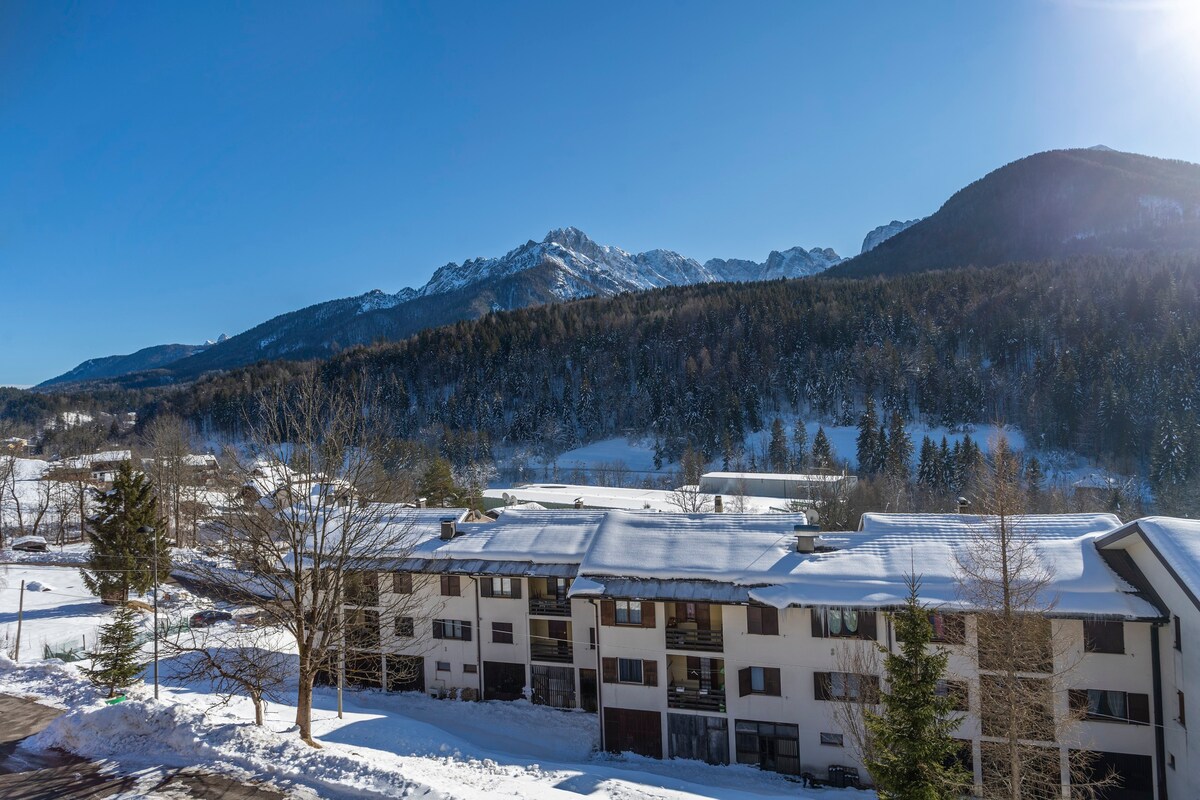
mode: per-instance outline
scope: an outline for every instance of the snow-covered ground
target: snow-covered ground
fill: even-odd
[[[253,727],[251,705],[243,699],[221,707],[207,685],[177,681],[172,661],[161,664],[161,700],[155,701],[145,685],[130,690],[128,701],[109,706],[73,665],[49,661],[29,661],[24,646],[20,665],[0,655],[0,692],[36,697],[69,712],[23,746],[32,748],[59,747],[131,772],[153,765],[178,766],[196,764],[240,778],[261,778],[303,797],[560,798],[658,798],[680,800],[691,798],[874,798],[872,793],[849,790],[805,790],[784,777],[745,766],[718,767],[690,761],[668,761],[597,753],[598,721],[584,712],[555,710],[521,701],[476,703],[432,699],[423,695],[347,692],[343,718],[338,719],[333,689],[316,691],[313,731],[324,747],[312,750],[297,739],[292,725],[295,709],[286,702],[270,704],[264,728]],[[67,626],[95,630],[109,610],[87,595],[75,568],[8,564],[1,568],[8,587],[0,592],[0,623],[7,624],[15,614],[14,579],[38,580],[55,588],[53,592],[27,593],[24,637],[54,638]]]

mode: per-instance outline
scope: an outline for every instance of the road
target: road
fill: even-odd
[[[97,764],[66,753],[31,753],[17,747],[20,741],[42,730],[63,712],[23,698],[0,694],[0,791],[0,796],[6,800],[87,800],[113,797],[128,792],[141,797],[165,800],[278,800],[286,796],[266,786],[244,784],[224,776],[194,768],[147,768],[135,775],[118,774]]]

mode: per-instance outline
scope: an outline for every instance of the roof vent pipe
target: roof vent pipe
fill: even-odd
[[[456,524],[454,520],[442,520],[441,525],[441,531],[440,536],[441,540],[448,541],[453,539],[456,535]]]
[[[796,536],[796,552],[803,553],[812,553],[816,551],[816,543],[819,536],[819,527],[814,525],[804,525],[796,524],[793,529]]]
[[[427,500],[423,497],[419,497],[417,500],[417,508],[426,508],[427,504]]]
[[[575,498],[573,504],[574,508],[578,510],[583,509],[584,505],[583,498]]]
[[[723,505],[723,499],[721,495],[715,495],[714,500],[714,513],[723,513],[724,510]]]

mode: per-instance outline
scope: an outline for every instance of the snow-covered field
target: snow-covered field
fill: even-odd
[[[292,723],[295,709],[285,702],[269,705],[265,727],[256,729],[248,700],[220,706],[208,686],[175,680],[172,662],[161,664],[162,699],[155,701],[148,686],[135,686],[126,702],[108,706],[73,665],[41,660],[23,646],[20,665],[0,655],[0,692],[31,696],[70,711],[23,746],[32,748],[59,747],[131,772],[153,765],[179,766],[197,764],[241,778],[257,777],[303,797],[560,798],[738,798],[874,798],[874,794],[849,790],[805,790],[778,775],[743,766],[716,767],[696,762],[653,760],[630,755],[612,756],[595,752],[599,727],[595,715],[550,709],[522,701],[474,703],[432,699],[418,694],[346,693],[343,719],[337,717],[334,691],[320,688],[315,699],[314,732],[324,747],[313,750],[298,741]],[[50,592],[27,593],[24,638],[53,638],[68,630],[96,629],[108,610],[88,595],[75,568],[23,564],[0,567],[8,587],[0,592],[0,625],[8,626],[15,618],[14,582],[37,580],[54,587]]]

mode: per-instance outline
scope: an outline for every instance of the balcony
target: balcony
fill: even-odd
[[[665,632],[667,649],[686,650],[708,652],[723,652],[723,634],[721,630],[700,630],[678,627],[674,628],[668,627]]]
[[[720,689],[693,689],[682,686],[668,687],[668,707],[674,709],[719,712],[725,712],[725,691]]]
[[[529,597],[529,614],[533,616],[546,616],[571,617],[571,604],[569,599],[552,597]]]
[[[531,641],[530,646],[530,656],[533,661],[570,664],[573,659],[573,647],[572,642],[565,640],[557,641]]]

